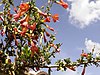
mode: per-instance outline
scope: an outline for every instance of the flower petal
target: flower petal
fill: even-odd
[[[52,18],[55,23],[59,18],[59,15],[58,14],[54,14],[53,16],[52,14]]]

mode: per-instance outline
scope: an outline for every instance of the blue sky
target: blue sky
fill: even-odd
[[[66,10],[60,6],[55,4],[54,5],[51,10],[51,11],[53,14],[58,13],[59,15],[59,22],[55,23],[50,23],[50,27],[51,26],[57,31],[56,40],[57,43],[63,43],[63,45],[61,47],[61,51],[60,53],[56,55],[56,59],[53,59],[53,61],[56,61],[58,59],[69,58],[70,56],[71,60],[75,61],[80,55],[83,48],[86,52],[89,52],[95,44],[96,48],[95,49],[95,54],[99,52],[100,46],[99,48],[100,44],[100,34],[99,36],[100,28],[100,5],[99,7],[100,3],[100,0],[95,0],[95,3],[94,0],[65,0],[63,1],[68,2],[69,6],[70,7]],[[53,70],[52,75],[82,75],[80,74],[82,69],[82,68],[79,67],[75,72],[68,70],[65,72],[59,71],[59,72],[54,69]],[[95,68],[95,66],[91,66],[93,67],[88,67],[86,71],[86,74],[84,75],[98,75],[100,72],[99,70],[100,68]],[[44,4],[46,0],[36,0],[37,4],[38,7]],[[18,3],[22,0],[18,0],[14,3],[20,4]],[[87,37],[87,41],[86,39]]]

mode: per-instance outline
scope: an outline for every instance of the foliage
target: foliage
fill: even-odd
[[[90,52],[90,53],[85,53],[83,50],[82,54],[81,54],[79,59],[78,58],[76,62],[73,62],[70,60],[70,58],[64,59],[63,60],[59,60],[55,63],[60,66],[58,66],[58,70],[65,70],[66,71],[67,68],[71,69],[71,70],[75,71],[75,68],[80,66],[85,66],[83,67],[83,70],[85,70],[84,67],[86,68],[87,67],[89,66],[95,65],[96,67],[99,67],[100,65],[99,62],[100,62],[100,56],[95,56],[95,54],[93,54],[93,52]],[[81,74],[84,75],[84,74]],[[68,67],[66,68],[66,67]],[[83,73],[83,72],[82,73]],[[85,73],[85,72],[84,72]]]

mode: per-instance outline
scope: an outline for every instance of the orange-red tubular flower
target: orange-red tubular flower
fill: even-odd
[[[27,16],[26,16],[20,20],[20,22],[21,24],[26,21]],[[27,20],[27,22],[28,22],[28,21]]]
[[[62,0],[58,1],[55,2],[60,5],[64,8],[67,9],[68,7],[68,3],[67,3]]]
[[[46,44],[47,40],[45,34],[44,37],[44,41]]]
[[[15,12],[17,13],[17,11],[16,7],[13,7]]]
[[[47,13],[41,12],[43,11],[38,11],[38,13],[46,18],[47,17]]]
[[[46,31],[44,32],[47,34],[45,35],[49,37],[51,35]]]
[[[30,26],[30,29],[34,31],[36,28],[36,22],[34,22],[33,25]]]
[[[51,43],[50,46],[55,48],[56,50],[56,52],[60,52],[60,48],[56,48],[58,47],[56,45]]]
[[[38,52],[38,48],[32,40],[31,42],[31,48],[30,49],[34,55],[35,51],[37,53]]]
[[[32,47],[35,46],[35,45],[33,41],[31,41],[31,45]]]
[[[52,18],[55,23],[59,18],[59,15],[58,14],[54,14],[53,16],[52,14]]]
[[[18,32],[18,29],[17,28],[13,28],[14,32]]]
[[[22,31],[20,33],[21,36],[24,36],[28,29],[27,27],[22,27]]]
[[[18,13],[13,15],[13,16],[16,22],[20,17],[20,12]]]
[[[56,45],[51,43],[50,46],[55,48],[56,50],[57,48],[57,46]]]
[[[5,32],[4,30],[1,30],[1,35],[4,36]]]
[[[46,22],[50,22],[50,17],[48,17],[43,21]]]
[[[48,14],[46,12],[42,12],[39,8],[35,7],[36,10],[37,8],[37,12],[42,16],[46,18],[47,18]]]
[[[22,36],[26,35],[25,34],[25,32],[21,31],[20,34]]]
[[[17,21],[20,17],[21,16],[26,12],[27,12],[30,7],[29,4],[25,3],[21,3],[19,7],[20,8],[17,12],[16,10],[14,11],[18,13],[13,15],[15,20]]]
[[[87,57],[89,55],[86,53],[82,53],[81,56],[83,57]]]
[[[37,41],[38,41],[38,35],[34,35],[32,38]]]
[[[28,23],[29,19],[29,15],[26,16],[20,20],[20,23],[22,27],[27,27],[28,29],[29,24]]]
[[[25,3],[21,3],[19,7],[21,12],[25,12],[30,8],[29,4]]]
[[[35,46],[33,46],[30,48],[33,54],[36,52],[37,54],[38,52],[38,48],[35,44]]]
[[[28,29],[28,22],[24,22],[20,25],[23,27],[27,27]]]

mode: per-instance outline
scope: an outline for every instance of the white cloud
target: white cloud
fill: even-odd
[[[85,41],[86,49],[91,52],[94,47],[94,53],[97,53],[95,54],[100,53],[100,43],[94,42],[92,40],[88,40],[87,37]]]
[[[93,1],[87,0],[69,0],[67,1],[71,2],[71,8],[69,9],[70,13],[70,16],[69,16],[72,22],[73,23],[77,23],[75,24],[79,23],[77,24],[82,28],[83,28],[90,25],[90,23],[94,22],[98,20],[100,20],[100,0],[95,0],[95,2],[92,0]]]

